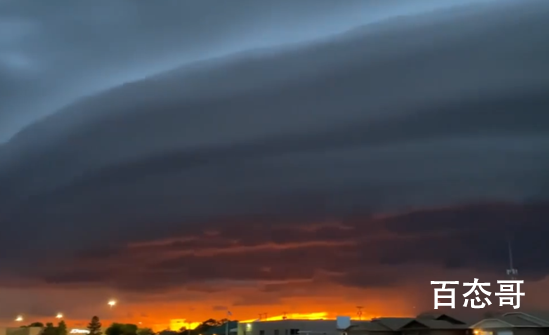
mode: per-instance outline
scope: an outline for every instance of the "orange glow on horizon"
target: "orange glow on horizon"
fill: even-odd
[[[349,316],[353,319],[358,319],[356,305],[360,304],[364,305],[362,319],[367,320],[373,317],[386,316],[396,317],[409,316],[416,312],[408,302],[412,301],[417,304],[416,300],[424,295],[416,295],[413,290],[403,286],[399,291],[389,290],[367,290],[356,288],[339,286],[331,283],[310,285],[306,282],[290,281],[286,283],[266,283],[285,293],[287,297],[277,298],[278,292],[265,292],[252,285],[242,287],[230,284],[222,294],[217,291],[208,292],[210,286],[197,286],[184,293],[188,298],[184,303],[173,297],[173,291],[150,296],[117,292],[116,297],[125,302],[111,309],[106,303],[106,299],[97,299],[97,303],[88,305],[75,303],[70,306],[71,301],[77,301],[83,297],[111,297],[112,290],[92,288],[75,290],[71,289],[51,289],[35,288],[28,291],[15,292],[17,296],[34,295],[42,295],[53,301],[61,296],[65,304],[58,310],[63,310],[64,319],[68,327],[82,329],[86,328],[92,316],[97,315],[105,328],[114,322],[135,324],[142,328],[150,328],[156,331],[186,328],[194,329],[201,323],[209,319],[221,320],[227,317],[227,310],[231,311],[230,319],[242,322],[273,321],[288,319],[319,320],[334,320],[338,316]],[[48,317],[30,314],[24,307],[17,310],[25,317],[25,323],[38,322],[57,322],[54,312]],[[21,326],[15,320],[16,315],[0,320],[6,326]],[[291,296],[293,290],[299,293],[304,287],[308,290],[306,296]],[[262,319],[258,320],[258,313],[265,313]],[[263,303],[270,300],[270,304]]]
[[[331,315],[334,313],[322,312],[315,312],[311,313],[295,313],[285,314],[259,319],[242,320],[241,323],[261,322],[266,321],[277,321],[286,319],[291,320],[335,320],[337,316]],[[375,316],[365,315],[361,318],[364,320],[375,318]],[[351,316],[352,319],[355,319],[355,317]],[[345,316],[343,315],[337,315],[340,316]]]
[[[189,329],[195,329],[199,324],[200,326],[201,322],[190,322],[185,319],[171,319],[169,325],[169,329],[172,330],[177,331],[184,327],[184,328]]]
[[[325,312],[315,312],[309,313],[304,314],[300,313],[293,313],[284,315],[280,315],[264,318],[260,320],[256,319],[238,321],[244,323],[248,323],[256,321],[274,321],[283,320],[285,316],[287,320],[288,319],[313,320],[325,319],[329,319],[329,313]]]

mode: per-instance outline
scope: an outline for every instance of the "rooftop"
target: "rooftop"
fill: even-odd
[[[353,325],[346,329],[348,332],[367,331],[397,331],[403,329],[428,328],[435,329],[465,329],[469,327],[466,323],[445,314],[425,314],[419,314],[417,318],[397,318],[385,317],[373,319],[371,321],[361,322]]]
[[[545,316],[541,314],[535,314],[520,312],[510,312],[504,314],[486,318],[478,322],[471,326],[471,328],[491,328],[514,327],[519,328],[544,327],[549,327],[549,315]]]

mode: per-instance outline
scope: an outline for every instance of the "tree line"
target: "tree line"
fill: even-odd
[[[101,329],[102,327],[99,317],[93,316],[87,327],[90,335],[154,335],[155,333],[151,328],[138,328],[136,324],[113,323],[103,332]],[[183,327],[177,331],[163,331],[158,334],[165,335],[195,335],[206,334],[211,331],[224,326],[226,322],[231,322],[227,319],[216,320],[214,319],[208,319],[201,323],[195,329],[188,329]],[[44,324],[40,322],[34,322],[25,326],[21,326],[22,328],[31,327],[38,327],[43,328],[41,335],[69,335],[67,329],[66,323],[62,319],[55,327],[52,322]],[[216,331],[216,333],[221,333],[221,331]]]
[[[67,328],[66,324],[62,319],[58,324],[57,326],[54,326],[52,322],[44,324],[40,322],[35,322],[25,326],[21,326],[21,328],[34,327],[39,327],[43,328],[41,335],[67,335]]]
[[[206,335],[221,334],[225,334],[225,327],[224,329],[226,323],[231,321],[227,319],[223,319],[219,320],[213,319],[210,318],[202,322],[196,327],[193,329],[187,329],[186,327],[182,327],[177,333],[180,335]],[[164,335],[169,335],[167,334],[161,334]]]

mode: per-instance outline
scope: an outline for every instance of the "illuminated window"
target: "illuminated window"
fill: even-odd
[[[474,335],[494,335],[492,331],[475,330],[473,331]]]

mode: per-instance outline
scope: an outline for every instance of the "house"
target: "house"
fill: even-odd
[[[457,319],[456,319],[446,314],[436,313],[435,314],[429,313],[422,313],[417,316],[416,319],[431,320],[445,321],[449,322],[453,324],[465,324],[467,323]]]
[[[545,316],[520,312],[510,312],[502,315],[484,319],[471,326],[475,335],[549,335],[549,316]]]
[[[394,335],[397,333],[392,328],[385,325],[380,322],[372,321],[364,321],[357,324],[352,325],[345,330],[345,334],[350,335]]]
[[[432,315],[422,314],[415,318],[382,318],[374,319],[368,322],[363,322],[359,324],[353,325],[346,329],[347,335],[473,335],[471,329],[463,322],[447,315],[443,314]]]
[[[473,333],[467,324],[460,321],[452,322],[446,320],[428,319],[424,318],[422,319],[418,318],[399,328],[401,335],[473,335]]]

